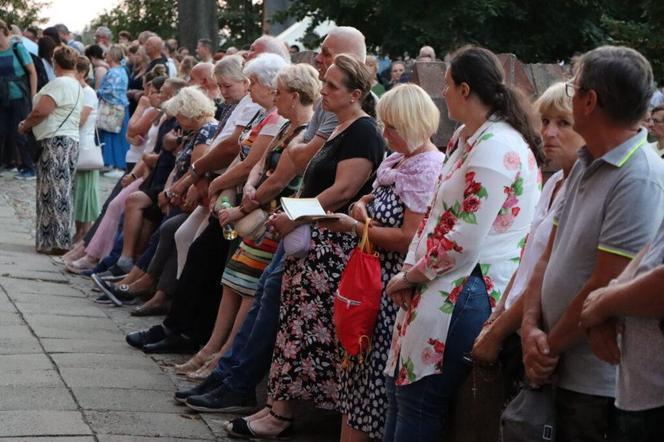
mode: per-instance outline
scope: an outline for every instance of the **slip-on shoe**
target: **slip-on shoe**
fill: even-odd
[[[192,339],[185,337],[178,333],[170,333],[161,340],[157,342],[144,345],[142,350],[146,353],[163,354],[188,354],[195,353],[198,349],[198,347]]]
[[[127,343],[133,347],[140,349],[143,349],[145,345],[150,345],[162,341],[166,337],[166,333],[161,325],[156,325],[146,330],[143,330],[132,332],[126,335],[126,339]]]

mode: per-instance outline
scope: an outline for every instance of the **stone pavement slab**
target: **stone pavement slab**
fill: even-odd
[[[189,440],[213,440],[214,437],[198,416],[194,414],[191,418],[176,414],[133,412],[107,412],[85,411],[86,418],[96,433],[103,434],[182,438],[192,438]]]
[[[117,327],[108,319],[79,317],[74,320],[67,319],[65,320],[59,316],[40,314],[26,314],[24,318],[38,338],[54,338],[85,339],[106,340],[117,341],[119,337]]]
[[[74,387],[72,390],[82,408],[89,410],[129,412],[135,411],[139,412],[180,414],[187,410],[183,406],[179,405],[172,399],[173,389],[167,393],[162,390],[150,390],[142,389],[138,390],[110,388],[84,387]]]
[[[24,370],[46,370],[54,368],[49,358],[43,354],[19,354],[17,355],[4,355],[0,356],[0,372]]]
[[[81,436],[93,434],[89,427],[84,421],[80,413],[76,411],[32,410],[21,410],[19,411],[0,411],[0,437],[37,436],[41,435],[48,436]]]
[[[70,368],[64,367],[60,369],[61,374],[68,386],[72,388],[81,387],[96,387],[101,388],[105,387],[121,389],[131,389],[162,390],[166,392],[172,392],[174,388],[173,384],[167,376],[162,373],[156,367],[152,370],[138,369],[125,369],[121,370],[100,367],[96,368]]]
[[[87,437],[77,437],[66,436],[62,437],[25,437],[11,438],[12,441],[29,442],[95,442],[95,438],[91,436]]]
[[[52,354],[51,357],[59,368],[97,368],[101,367],[115,369],[142,369],[147,371],[151,370],[153,371],[157,368],[154,362],[143,354],[138,352],[134,352],[127,354],[108,354],[86,353],[64,353]]]
[[[86,297],[84,293],[78,289],[68,284],[31,280],[8,277],[0,277],[0,284],[7,292],[14,293],[28,293],[55,296],[65,296],[82,298]]]
[[[30,387],[34,386],[43,387],[64,387],[62,380],[55,369],[43,370],[24,369],[26,370],[12,371],[5,371],[0,378],[0,386],[23,386]]]
[[[41,339],[42,344],[48,353],[84,353],[107,354],[135,354],[137,351],[128,346],[124,340],[120,335],[116,341],[103,341],[91,339],[69,339],[47,338]],[[0,342],[0,352],[1,350],[1,340]]]
[[[74,298],[59,296],[50,296],[46,294],[18,293],[10,293],[9,297],[13,300],[16,305],[24,314],[46,314],[58,316],[75,316],[94,317],[107,319],[106,315],[94,304]]]
[[[0,411],[21,410],[67,410],[76,411],[78,407],[68,390],[64,386],[56,387],[42,387],[30,385],[13,385],[9,386],[0,386]]]

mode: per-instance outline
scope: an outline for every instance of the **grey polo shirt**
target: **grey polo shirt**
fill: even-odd
[[[622,410],[637,411],[651,409],[664,406],[664,331],[660,327],[661,318],[635,317],[625,317],[624,322],[624,330],[621,342],[621,359],[618,371],[616,406]],[[664,222],[637,270],[637,275],[651,270],[664,264]],[[664,296],[664,287],[661,287],[661,296]]]
[[[545,329],[550,330],[557,322],[593,272],[598,251],[612,253],[632,259],[643,246],[652,240],[664,216],[664,162],[646,144],[646,131],[642,128],[637,134],[599,158],[594,159],[585,148],[579,150],[579,159],[574,166],[567,181],[567,187],[558,207],[555,218],[558,228],[552,251],[543,280],[541,302]],[[558,368],[559,386],[576,392],[611,397],[615,396],[616,367],[599,360],[592,352],[585,339],[562,354]]]
[[[314,113],[303,135],[303,142],[307,143],[312,140],[315,136],[319,136],[325,140],[328,139],[334,130],[338,123],[336,115],[331,112],[325,111],[322,107],[322,99],[319,99],[317,103],[314,106]]]

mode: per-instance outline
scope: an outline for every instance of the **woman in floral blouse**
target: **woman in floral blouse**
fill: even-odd
[[[448,145],[448,156],[437,185],[434,198],[410,246],[402,271],[389,282],[387,292],[401,308],[397,316],[386,372],[389,405],[384,441],[439,441],[442,430],[442,419],[470,368],[464,357],[472,348],[473,342],[516,268],[520,254],[539,196],[540,177],[535,152],[540,142],[527,104],[520,94],[505,84],[503,70],[496,56],[484,48],[466,47],[455,53],[445,76],[446,84],[444,92],[450,119],[463,123]]]

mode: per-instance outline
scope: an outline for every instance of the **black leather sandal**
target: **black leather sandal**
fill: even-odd
[[[277,414],[270,409],[269,414],[273,417],[281,421],[288,422],[289,426],[276,435],[262,434],[257,433],[252,429],[247,421],[242,418],[237,418],[231,421],[225,428],[228,433],[233,436],[242,438],[253,439],[251,438],[270,440],[287,440],[293,437],[293,418],[288,418]]]

